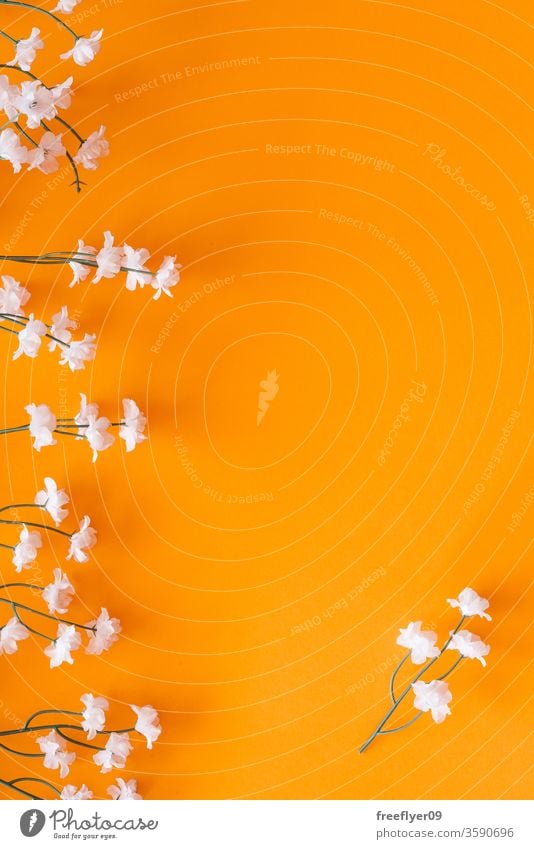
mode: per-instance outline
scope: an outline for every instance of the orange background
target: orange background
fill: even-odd
[[[108,227],[122,240],[179,256],[185,270],[174,300],[124,291],[122,279],[68,290],[69,272],[2,265],[32,289],[31,307],[43,318],[64,303],[78,312],[82,331],[98,331],[98,358],[88,371],[67,376],[51,354],[10,364],[4,378],[1,421],[7,425],[25,422],[24,405],[34,400],[75,413],[83,390],[113,418],[124,395],[135,398],[148,415],[150,440],[127,457],[118,444],[91,465],[88,447],[69,441],[35,454],[26,433],[1,439],[2,503],[31,499],[46,473],[70,489],[77,516],[89,513],[100,533],[90,564],[65,568],[80,594],[70,610],[86,622],[103,604],[123,622],[124,636],[100,659],[78,652],[75,665],[52,671],[33,637],[2,663],[3,728],[45,705],[77,708],[81,692],[103,693],[112,703],[113,724],[121,725],[129,702],[155,704],[165,729],[152,754],[138,745],[123,777],[136,776],[146,798],[522,798],[530,793],[526,756],[530,619],[527,575],[532,509],[514,531],[509,525],[533,483],[528,458],[532,409],[530,269],[533,231],[519,198],[526,193],[534,206],[531,156],[531,2],[516,0],[303,3],[260,0],[196,4],[159,0],[149,4],[103,1],[80,6],[68,21],[84,33],[104,26],[103,51],[87,69],[76,68],[77,96],[68,116],[86,134],[106,123],[113,150],[79,197],[67,186],[71,176],[13,175],[2,165],[1,246],[27,217],[18,253],[72,249],[80,236],[95,245]],[[442,638],[457,620],[444,601],[468,584],[490,599],[493,621],[470,624],[492,647],[487,669],[467,660],[451,678],[452,716],[436,727],[427,715],[403,734],[378,740],[362,757],[356,752],[386,711],[388,677],[401,651],[395,644],[397,629],[413,618],[436,624]],[[34,67],[51,85],[76,67],[55,61],[69,38],[18,10],[1,11],[19,37],[37,23],[47,35],[47,50]],[[382,466],[377,460],[414,380],[426,385],[421,404],[414,401]],[[445,151],[441,159],[496,205],[490,210],[451,179],[424,151],[430,143]],[[103,795],[110,781],[81,755],[69,776]],[[280,391],[257,427],[258,385],[276,368]],[[53,539],[39,558],[39,575],[65,564],[63,546]],[[3,754],[0,775],[56,774]],[[492,473],[483,478],[513,411],[519,412]],[[278,154],[269,145],[310,145],[302,153]],[[359,220],[359,227],[327,219],[322,209]],[[3,581],[15,576],[6,551],[0,561]],[[426,276],[434,298],[410,265],[410,256]],[[2,333],[5,362],[13,350]],[[235,67],[208,69],[227,58]],[[390,163],[378,171],[368,157]]]

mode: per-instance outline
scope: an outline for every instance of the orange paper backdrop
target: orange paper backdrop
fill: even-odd
[[[2,423],[20,424],[30,400],[75,415],[81,390],[115,418],[121,397],[134,397],[149,416],[149,440],[129,457],[119,444],[91,464],[88,446],[68,440],[36,454],[26,433],[1,438],[2,502],[25,502],[48,474],[70,489],[76,518],[89,512],[100,534],[90,563],[66,568],[79,593],[70,611],[86,622],[103,604],[123,622],[123,638],[101,659],[78,653],[74,666],[50,671],[39,640],[27,640],[13,657],[2,657],[2,726],[10,727],[43,705],[75,708],[86,690],[108,697],[117,726],[126,719],[128,703],[152,703],[160,710],[164,731],[152,754],[138,746],[125,771],[147,798],[516,798],[530,793],[525,754],[528,702],[529,561],[534,493],[529,451],[532,415],[530,274],[534,209],[531,154],[532,10],[528,0],[304,3],[276,0],[206,3],[87,1],[67,21],[85,33],[104,27],[103,51],[87,69],[76,69],[77,95],[69,115],[85,135],[105,123],[113,150],[79,197],[69,187],[70,173],[13,175],[2,165],[1,243],[20,253],[71,249],[79,236],[94,244],[108,228],[121,240],[180,257],[184,278],[173,300],[125,291],[120,279],[68,290],[69,271],[1,265],[28,285],[39,317],[68,302],[86,332],[98,331],[98,357],[87,371],[71,375],[56,366],[56,355],[9,363],[2,383]],[[444,601],[469,584],[490,599],[493,621],[470,625],[492,644],[487,669],[467,660],[451,678],[452,715],[438,727],[426,716],[404,733],[379,740],[362,757],[356,752],[386,710],[388,678],[402,651],[395,643],[398,628],[414,618],[433,624],[443,637],[458,620]],[[53,26],[39,20],[48,49],[34,66],[47,82],[57,83],[72,68],[54,59],[67,42]],[[69,776],[103,795],[109,783],[82,753]],[[28,577],[48,577],[56,564],[66,569],[64,546],[53,539]],[[1,776],[54,774],[3,753]],[[1,10],[16,36],[26,35],[34,20],[21,10]],[[15,576],[7,551],[0,562],[4,582]],[[3,333],[2,355],[7,365],[14,347]],[[269,398],[257,423],[261,392]]]

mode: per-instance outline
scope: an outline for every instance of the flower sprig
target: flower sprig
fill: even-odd
[[[73,273],[70,288],[86,280],[92,269],[96,270],[91,282],[97,284],[103,279],[113,278],[120,273],[126,273],[125,288],[130,291],[149,286],[155,290],[154,300],[158,300],[162,294],[172,297],[171,289],[179,283],[181,265],[177,263],[175,256],[165,256],[159,268],[154,273],[145,266],[151,255],[146,248],[133,248],[129,244],[115,245],[115,236],[109,231],[105,231],[103,246],[99,249],[86,244],[80,239],[76,250],[52,252],[36,255],[0,255],[0,260],[41,266],[68,265]]]
[[[66,744],[94,751],[93,760],[103,774],[115,769],[123,769],[133,748],[129,735],[135,733],[144,738],[148,749],[152,749],[162,731],[161,725],[157,711],[150,705],[139,706],[130,704],[136,720],[125,728],[106,728],[106,712],[109,708],[109,702],[104,697],[86,693],[79,698],[84,707],[82,711],[55,709],[42,709],[32,714],[20,728],[0,730],[0,748],[11,754],[32,758],[42,758],[45,768],[59,771],[60,780],[66,778],[76,757],[76,752],[68,748]],[[137,793],[137,783],[135,779],[127,781],[117,777],[116,783],[107,788],[108,795],[115,800],[143,798]],[[91,799],[94,795],[84,783],[80,788],[70,784],[60,789],[41,779],[36,780],[46,786],[62,799]],[[39,749],[38,753],[13,747],[11,740],[18,740],[26,735],[32,735]],[[32,779],[21,778],[8,781],[0,779],[2,785],[9,786],[16,792],[20,792],[20,784]],[[47,715],[59,715],[62,720],[45,722],[40,719]],[[24,790],[23,795],[36,799],[42,798]],[[36,732],[49,732],[39,737],[35,738]],[[3,741],[11,737],[9,746]],[[85,732],[86,740],[79,738]],[[103,745],[93,742],[96,738]]]
[[[124,440],[127,453],[133,451],[137,445],[147,439],[144,433],[146,418],[132,399],[123,399],[123,417],[120,421],[112,422],[106,417],[100,415],[99,406],[95,403],[88,403],[86,397],[82,392],[80,410],[74,418],[58,418],[46,404],[29,404],[24,408],[31,418],[28,423],[0,430],[0,436],[17,432],[29,431],[33,439],[33,448],[38,451],[43,447],[57,444],[54,434],[71,437],[77,440],[86,440],[93,452],[93,463],[97,458],[99,453],[111,447],[115,441],[115,437],[110,433],[109,428],[119,428],[119,437]]]
[[[76,190],[81,191],[82,182],[79,175],[78,165],[90,171],[96,168],[101,157],[108,155],[109,147],[103,126],[85,138],[69,123],[58,115],[58,111],[68,109],[72,99],[73,76],[69,76],[63,83],[48,86],[30,71],[39,51],[45,46],[39,28],[34,27],[26,38],[16,38],[0,28],[0,35],[13,46],[15,54],[11,61],[0,63],[0,68],[22,75],[25,79],[19,83],[12,83],[6,74],[0,75],[0,109],[4,111],[7,121],[0,125],[0,158],[10,162],[15,173],[19,172],[24,164],[30,170],[37,169],[48,175],[59,169],[59,158],[65,155],[73,171]],[[62,60],[72,58],[77,65],[84,66],[90,63],[100,50],[103,30],[95,30],[87,37],[79,35],[54,13],[35,5],[14,0],[0,0],[0,5],[20,7],[45,15],[59,24],[74,40],[74,47],[61,55]],[[47,122],[58,122],[74,138],[77,148],[72,154],[65,146],[62,133],[54,133]],[[78,4],[73,0],[61,0],[54,11],[66,12]],[[43,131],[38,139],[34,138],[33,131],[38,129]]]
[[[485,612],[489,606],[487,599],[482,598],[472,589],[467,587],[459,594],[458,599],[447,599],[450,606],[461,611],[461,618],[441,648],[437,647],[437,634],[433,631],[421,629],[422,621],[410,622],[406,628],[401,628],[396,643],[409,650],[394,670],[390,680],[390,696],[392,705],[371,735],[359,749],[362,754],[379,735],[391,734],[405,729],[413,724],[423,713],[430,712],[434,721],[439,724],[452,712],[448,706],[453,697],[445,680],[465,658],[478,659],[483,666],[487,666],[485,659],[491,648],[476,634],[461,628],[466,619],[475,615],[491,621],[491,616]],[[391,728],[385,727],[393,714],[411,692],[414,696],[413,706],[418,712],[402,725]],[[447,650],[457,651],[460,655],[445,673],[429,681],[420,680]],[[409,658],[416,665],[426,664],[402,690],[397,696],[395,690],[397,675]]]
[[[27,316],[22,308],[31,297],[29,291],[11,276],[2,276],[0,292],[0,330],[18,336],[18,347],[13,356],[13,361],[24,355],[31,358],[37,357],[42,345],[43,338],[49,339],[48,350],[52,352],[59,348],[60,354],[60,365],[67,365],[72,372],[85,369],[85,363],[93,360],[96,353],[96,335],[85,334],[81,340],[74,340],[71,331],[77,327],[77,322],[70,318],[67,307],[63,306],[60,311],[52,316],[52,324],[47,324],[34,317],[33,313]]]

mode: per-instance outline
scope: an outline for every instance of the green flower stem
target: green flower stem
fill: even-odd
[[[30,793],[16,786],[13,782],[9,782],[1,778],[0,779],[0,785],[7,787],[13,790],[28,799],[35,800],[42,800],[42,797],[37,796]],[[17,779],[13,780],[19,782],[24,779]]]
[[[24,425],[9,428],[1,429],[0,430],[0,435],[3,435],[15,432],[19,432],[29,430],[29,423]]]
[[[0,543],[0,547],[14,551],[15,550],[15,546],[8,545],[3,543]]]
[[[66,348],[70,348],[70,344],[63,341],[49,333],[45,333],[45,338],[47,338]],[[26,322],[17,320],[6,314],[0,314],[0,319],[4,319],[9,320],[20,326],[26,327]],[[15,330],[11,328],[7,328],[0,325],[0,329],[10,333],[18,336],[20,331]]]
[[[396,702],[394,691],[395,680],[398,673],[405,662],[410,656],[410,652],[408,652],[401,660],[393,672],[390,681],[390,692],[392,703],[395,704]]]
[[[23,777],[14,779],[10,782],[8,782],[15,790],[19,790],[15,785],[22,782],[33,782],[37,783],[42,784],[50,789],[57,794],[60,799],[61,795],[61,791],[53,785],[45,780],[37,778],[31,777]],[[38,799],[40,797],[34,797]]]
[[[383,727],[400,704],[412,689],[412,685],[418,681],[425,673],[430,668],[431,668],[448,647],[453,637],[461,627],[467,617],[462,615],[458,624],[443,646],[438,657],[431,659],[420,671],[405,688],[381,721],[375,730],[364,744],[359,749],[360,754],[364,752],[371,744],[378,734],[382,732]]]
[[[41,505],[36,503],[22,503],[20,504],[12,504],[0,507],[0,513],[13,509],[13,510],[18,509],[32,508],[46,509],[46,504]]]
[[[81,192],[81,188],[82,182],[81,182],[77,166],[72,156],[69,152],[65,150],[65,155],[69,162],[73,171],[75,179],[73,184],[76,186],[76,192],[79,193]],[[51,128],[45,123],[42,119],[40,123],[44,130],[48,132],[52,132]]]
[[[85,625],[69,620],[51,615],[35,609],[19,602],[12,601],[12,600],[0,597],[0,603],[7,603],[13,608],[19,608],[28,611],[44,618],[46,618],[55,622],[74,626],[95,633],[96,631],[96,627]]]
[[[58,735],[68,742],[93,750],[100,751],[104,751],[105,747],[97,746],[93,744],[87,743],[84,741],[77,740],[72,738],[66,734],[58,727],[56,730]]]
[[[73,262],[95,268],[99,267],[96,260],[84,260],[79,257],[86,256],[94,257],[94,254],[85,254],[72,251],[70,252],[60,252],[33,256],[27,255],[22,256],[8,255],[0,255],[0,261],[11,261],[21,263],[41,265],[64,265]],[[133,272],[150,276],[154,276],[152,271],[124,266],[120,266],[119,271],[124,272]]]
[[[38,12],[45,15],[55,21],[59,26],[63,28],[77,41],[80,36],[62,20],[51,12],[47,10],[37,6],[17,0],[0,0],[0,3],[4,5],[25,8],[35,12]]]
[[[16,45],[18,44],[18,40],[9,35],[8,33],[2,30],[0,30],[0,36],[1,36],[8,40],[12,43]]]
[[[49,708],[51,709],[42,709],[34,713],[27,719],[23,728],[27,729],[32,720],[38,716],[53,713],[58,713],[71,716],[82,716],[82,712],[78,711],[68,711],[68,710]]]
[[[458,666],[461,661],[465,659],[463,655],[460,655],[456,661],[454,663],[449,669],[449,670],[439,677],[437,680],[443,680]]]
[[[54,642],[54,638],[35,629],[23,621],[14,603],[11,604],[15,616],[21,625],[33,634],[47,640]]]
[[[12,754],[13,754],[25,757],[40,758],[42,757],[42,753],[30,753],[17,750],[13,749],[9,747],[4,744],[0,743],[0,748]]]
[[[32,522],[28,522],[17,520],[0,519],[0,524],[5,524],[23,526],[38,528],[50,531],[71,539],[72,535],[67,532],[57,528],[47,525],[39,523]]]
[[[389,729],[384,729],[379,733],[383,734],[394,733],[403,730],[411,725],[424,714],[421,710],[413,717],[408,721],[402,725],[395,728]]]
[[[42,586],[27,583],[19,582],[11,582],[6,584],[0,585],[0,589],[4,589],[16,587],[22,587],[32,589],[42,590],[44,588]]]
[[[65,729],[79,731],[83,731],[82,726],[66,723],[52,723],[33,726],[27,725],[21,728],[5,730],[0,730],[0,737],[11,736],[37,731],[54,730]],[[112,733],[133,733],[135,730],[134,726],[129,728],[115,730],[111,729],[98,731],[97,734],[108,735]],[[78,716],[82,716],[80,712],[57,711],[61,713],[72,713]],[[75,740],[71,742],[79,743]]]
[[[16,119],[13,123],[21,135],[35,147],[38,147],[38,143],[30,136],[18,122]]]

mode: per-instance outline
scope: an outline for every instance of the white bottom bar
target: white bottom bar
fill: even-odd
[[[457,849],[484,849],[490,847],[509,849],[531,849],[534,845],[532,806],[530,802],[512,801],[319,801],[152,801],[134,802],[92,801],[71,803],[6,801],[0,804],[1,830],[0,845],[9,849],[16,847],[59,847],[71,844],[130,847],[182,847],[186,849],[367,849],[374,846],[392,849],[435,849],[453,846]]]

